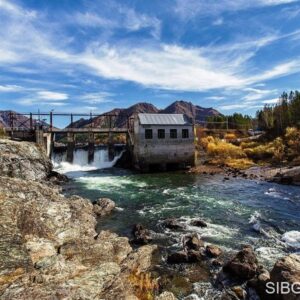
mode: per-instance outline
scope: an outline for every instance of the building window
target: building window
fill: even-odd
[[[153,138],[153,134],[152,129],[145,129],[145,139],[152,139]]]
[[[187,129],[182,129],[182,138],[189,138],[189,130]]]
[[[165,137],[165,129],[158,129],[158,139],[164,139]]]
[[[170,138],[176,139],[177,137],[177,129],[170,129]]]

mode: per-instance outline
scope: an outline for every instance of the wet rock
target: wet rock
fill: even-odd
[[[199,251],[203,246],[204,248],[204,243],[201,239],[197,233],[193,234],[187,235],[183,237],[183,243],[184,249],[189,250],[195,250]]]
[[[213,259],[211,262],[212,266],[217,267],[221,267],[223,265],[223,261],[218,259]]]
[[[270,280],[270,274],[267,270],[263,269],[259,271],[259,275],[256,277],[252,279],[247,282],[248,287],[249,287],[255,290],[258,295],[263,299],[271,299],[272,296],[268,295],[266,292],[267,287],[266,285]]]
[[[273,180],[275,182],[286,185],[290,185],[293,184],[294,180],[295,179],[291,176],[283,175],[280,174],[280,175],[275,176]]]
[[[65,183],[69,181],[69,179],[66,175],[58,173],[58,172],[52,170],[48,175],[47,178],[50,182],[57,184],[61,184]]]
[[[239,299],[246,299],[246,295],[247,295],[246,291],[240,286],[235,286],[230,289],[235,293],[235,294],[238,298]]]
[[[236,295],[234,291],[230,290],[224,290],[222,293],[221,297],[219,298],[222,300],[239,300],[238,296]]]
[[[210,257],[217,257],[221,255],[222,254],[222,250],[218,247],[214,245],[207,245],[206,248],[206,254]]]
[[[175,297],[173,293],[169,292],[164,292],[159,295],[160,296],[155,297],[155,300],[176,300],[177,298]]]
[[[207,227],[207,223],[200,219],[195,219],[197,220],[192,220],[191,223],[192,226],[201,227]]]
[[[203,260],[204,256],[202,252],[201,251],[189,250],[188,253],[188,262],[191,263],[199,262]]]
[[[150,231],[142,226],[141,224],[135,224],[133,228],[132,233],[134,237],[134,238],[133,242],[137,244],[146,244],[152,241],[152,237]]]
[[[170,264],[174,264],[187,263],[188,261],[188,256],[187,252],[183,251],[180,251],[176,252],[169,254],[167,258],[167,262]]]
[[[93,209],[94,213],[98,216],[104,216],[110,214],[115,208],[116,207],[115,202],[108,198],[101,198],[97,200],[96,203],[94,203]]]
[[[171,219],[167,219],[163,221],[163,225],[167,228],[168,228],[172,230],[182,230],[186,227],[177,220],[173,218],[169,218]]]
[[[278,260],[274,266],[270,274],[270,281],[274,283],[288,282],[290,286],[295,285],[295,288],[298,292],[300,289],[300,255],[296,254],[292,254],[290,255]],[[287,294],[283,294],[279,295],[274,299],[283,300],[294,300],[299,299],[299,294],[297,295],[291,291]]]
[[[257,260],[254,251],[251,246],[244,246],[242,250],[230,261],[223,267],[223,271],[230,274],[243,280],[248,280],[252,278],[256,275],[257,267]]]

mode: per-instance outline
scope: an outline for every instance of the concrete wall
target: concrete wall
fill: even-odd
[[[158,125],[139,125],[139,121],[135,121],[134,136],[134,162],[141,167],[154,164],[179,164],[194,165],[194,158],[195,152],[194,137],[193,126],[182,126],[178,125],[174,126]],[[152,129],[153,135],[153,139],[145,139],[145,129]],[[158,139],[157,133],[158,129],[165,129],[165,139]],[[170,129],[177,129],[177,139],[170,138]],[[182,138],[182,129],[189,129],[189,138]]]

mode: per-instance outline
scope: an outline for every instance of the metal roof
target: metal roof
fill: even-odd
[[[139,113],[138,116],[141,125],[191,125],[191,122],[182,114],[155,114],[143,113]]]

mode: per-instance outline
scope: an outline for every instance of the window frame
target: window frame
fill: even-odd
[[[165,133],[166,135],[165,130],[166,129],[158,129],[157,132],[157,138],[160,139],[165,139]],[[160,133],[164,133],[161,135],[160,137]]]
[[[144,136],[145,140],[149,140],[153,139],[153,129],[148,129],[150,128],[146,129],[145,130]],[[149,133],[152,133],[150,135],[146,135]]]
[[[170,135],[170,139],[177,139],[178,137],[178,130],[176,129],[170,129],[170,133],[169,131]],[[174,133],[176,134],[173,134]]]
[[[189,129],[185,128],[183,128],[182,131],[182,138],[184,139],[188,139],[189,137]]]

